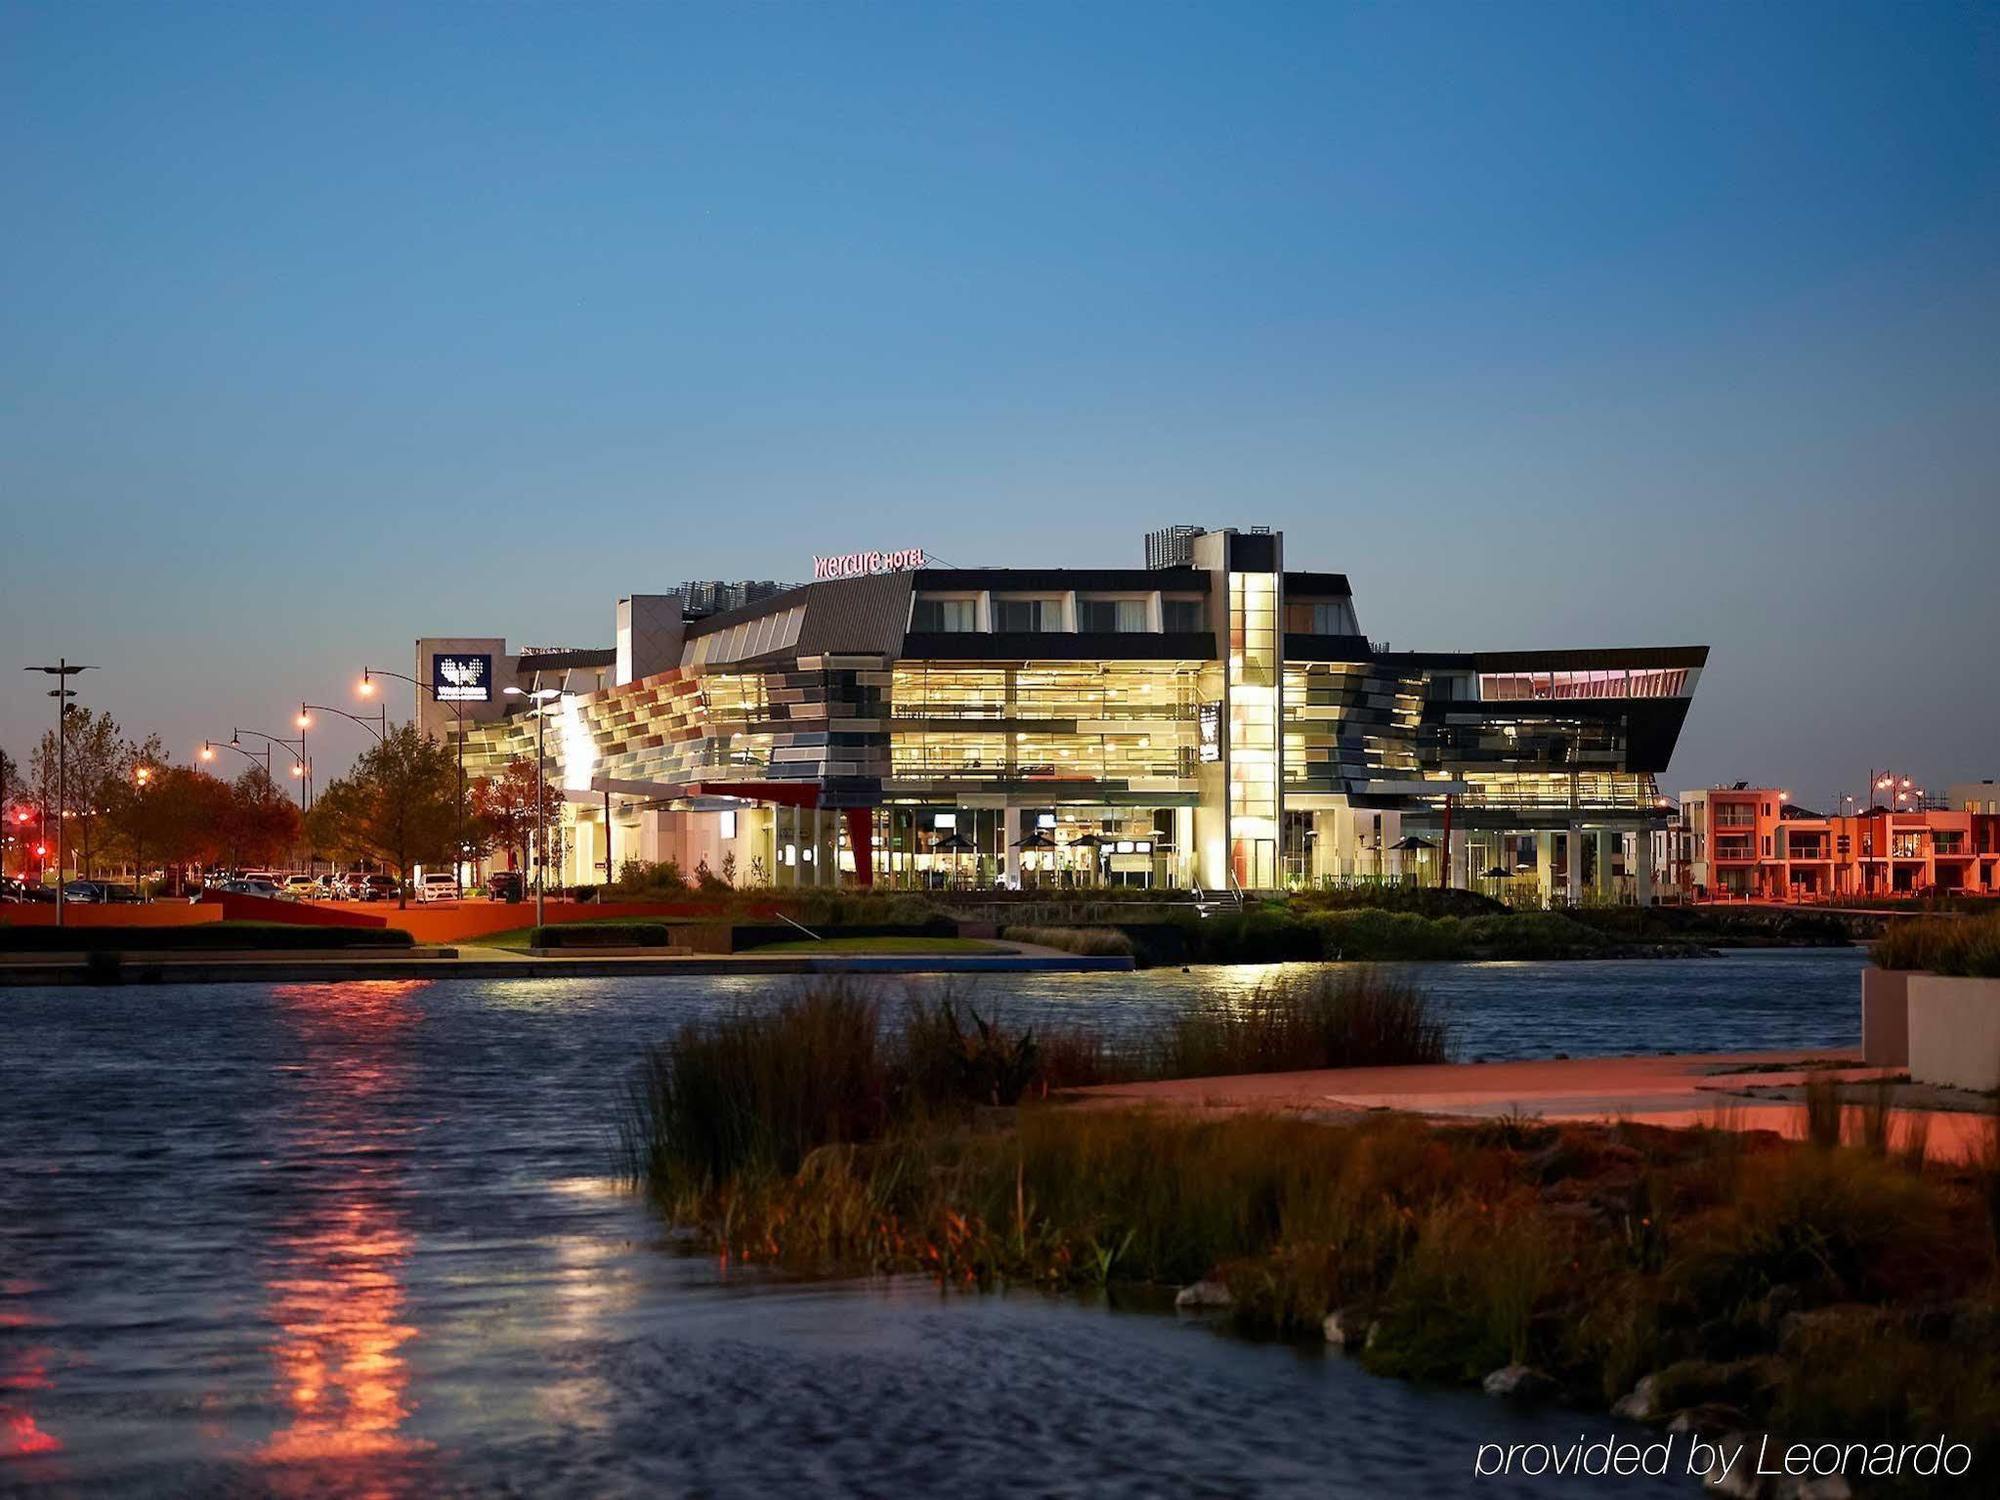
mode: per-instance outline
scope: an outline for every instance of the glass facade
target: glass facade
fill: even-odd
[[[1278,610],[1279,580],[1273,573],[1228,573],[1228,650],[1226,662],[1228,705],[1228,797],[1231,870],[1237,883],[1246,889],[1267,889],[1278,884],[1279,812],[1279,711],[1282,683]]]

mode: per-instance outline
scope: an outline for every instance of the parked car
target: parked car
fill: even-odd
[[[315,882],[314,895],[319,899],[334,901],[347,899],[346,876],[335,873],[320,876]]]
[[[268,880],[260,879],[236,879],[224,883],[221,889],[227,893],[250,895],[273,899],[282,899],[284,894],[277,885]]]
[[[400,887],[395,877],[384,873],[375,873],[360,877],[354,884],[356,895],[354,899],[365,901],[396,900]]]
[[[415,891],[416,898],[423,902],[459,899],[461,892],[456,877],[449,872],[435,871],[424,874]]]
[[[519,902],[524,898],[524,882],[522,872],[518,870],[497,870],[489,873],[486,882],[486,891],[489,899],[496,901]]]
[[[270,885],[275,889],[282,889],[284,878],[279,872],[264,868],[250,868],[236,871],[233,878],[240,881],[255,881]]]
[[[74,879],[65,883],[62,888],[62,896],[65,903],[80,904],[102,904],[110,899],[105,887],[99,882],[92,880]]]
[[[0,877],[0,903],[17,904],[53,900],[53,891],[37,885],[31,885],[19,877]]]
[[[321,891],[320,883],[316,877],[304,874],[293,874],[285,877],[279,888],[283,893],[296,897],[317,897]]]

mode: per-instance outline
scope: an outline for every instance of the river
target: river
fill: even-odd
[[[1474,1395],[1379,1380],[1319,1351],[1246,1343],[1170,1315],[1033,1295],[942,1295],[925,1283],[782,1282],[684,1253],[611,1177],[612,1123],[634,1049],[685,1019],[770,995],[772,980],[687,978],[0,990],[0,1491],[87,1495],[846,1494],[1498,1495],[1551,1493],[1553,1483],[1472,1478],[1476,1445],[1606,1433],[1600,1416],[1512,1412]],[[1419,977],[1451,1008],[1461,1056],[1852,1045],[1856,1030],[1858,953],[1802,951],[1687,961],[1422,967]],[[984,1008],[1075,1017],[1132,1036],[1196,986],[1254,984],[1258,970],[1017,977],[979,987]],[[1687,1481],[1620,1480],[1620,1495],[1689,1494]]]

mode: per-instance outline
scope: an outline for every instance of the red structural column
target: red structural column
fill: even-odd
[[[874,877],[872,855],[873,810],[865,807],[844,809],[850,846],[854,857],[858,884],[862,887],[872,887]]]

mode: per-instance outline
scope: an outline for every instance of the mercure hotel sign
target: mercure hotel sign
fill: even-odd
[[[865,576],[919,569],[925,566],[928,560],[923,548],[911,548],[892,552],[868,551],[813,557],[813,581]]]

